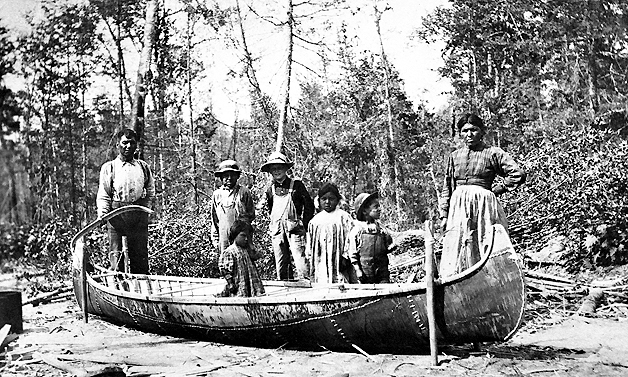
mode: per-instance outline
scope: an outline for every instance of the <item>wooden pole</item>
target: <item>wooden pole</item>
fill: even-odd
[[[77,249],[81,259],[81,308],[83,313],[84,319],[84,323],[88,323],[88,312],[87,305],[88,295],[87,288],[88,290],[87,281],[87,271],[86,273],[87,265],[87,257],[84,250],[84,239],[82,235],[76,244]]]
[[[130,264],[129,255],[128,240],[127,236],[122,236],[122,252],[124,260],[124,272],[126,273],[130,273]],[[116,270],[118,266],[116,264]]]
[[[438,365],[438,348],[436,334],[435,304],[434,295],[434,267],[433,248],[434,240],[431,221],[427,220],[425,223],[425,234],[424,238],[425,242],[425,255],[426,285],[426,305],[428,321],[430,348],[431,359],[433,367]]]

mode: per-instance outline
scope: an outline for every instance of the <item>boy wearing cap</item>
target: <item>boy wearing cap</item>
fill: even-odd
[[[283,153],[275,152],[269,156],[266,163],[259,169],[272,175],[273,181],[266,191],[266,201],[270,214],[269,232],[271,237],[275,258],[278,280],[301,279],[309,279],[309,268],[305,253],[305,235],[308,225],[314,214],[314,203],[302,181],[287,177],[287,171],[294,165]],[[295,272],[291,277],[290,258],[294,260]]]
[[[212,244],[222,253],[229,245],[229,238],[228,240],[229,229],[236,220],[242,220],[251,224],[255,217],[254,201],[250,192],[246,187],[242,186],[237,183],[241,173],[239,166],[235,160],[225,160],[220,163],[214,174],[220,181],[222,186],[214,191],[212,195],[211,206],[212,225],[211,232]]]
[[[357,221],[354,227],[349,234],[349,244],[348,249],[349,257],[357,276],[358,280],[362,283],[376,284],[381,283],[390,283],[389,260],[387,255],[392,244],[392,238],[388,231],[381,226],[379,219],[381,214],[378,193],[362,193],[358,195],[354,202],[354,207]]]

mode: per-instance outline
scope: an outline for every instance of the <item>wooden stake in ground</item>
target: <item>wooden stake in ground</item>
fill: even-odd
[[[432,228],[432,222],[429,220],[425,222],[425,233],[424,237],[425,247],[425,254],[426,288],[426,306],[428,321],[431,359],[433,367],[438,365],[438,348],[436,336],[436,330],[434,290],[434,269],[433,248],[434,240]]]
[[[5,324],[0,330],[0,351],[4,348],[5,344],[4,345],[5,340],[9,333],[11,328],[11,325],[9,324]]]

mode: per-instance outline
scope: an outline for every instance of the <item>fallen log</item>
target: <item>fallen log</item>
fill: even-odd
[[[28,304],[32,304],[34,306],[47,302],[57,296],[71,291],[74,289],[71,287],[62,287],[54,291],[42,294],[31,298],[23,302],[23,306]]]
[[[78,377],[126,377],[126,375],[120,367],[116,366],[106,366],[88,370],[83,368],[73,366],[60,360],[52,355],[38,354],[33,355],[37,358],[49,365],[69,373],[73,376]]]
[[[611,296],[620,298],[628,300],[628,295],[620,293],[607,290],[603,290],[604,293]]]
[[[586,316],[593,315],[600,304],[604,296],[604,291],[600,289],[591,289],[588,294],[585,298],[581,306],[578,311],[578,315],[579,314]]]
[[[546,274],[528,270],[525,273],[526,276],[543,280],[547,280],[552,281],[573,285],[576,284],[572,280],[554,275]]]

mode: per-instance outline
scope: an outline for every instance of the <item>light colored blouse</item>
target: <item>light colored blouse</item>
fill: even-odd
[[[124,161],[119,155],[116,159],[106,162],[101,168],[100,174],[99,187],[96,200],[99,218],[112,210],[112,201],[124,202],[130,204],[135,203],[147,206],[149,207],[155,195],[155,185],[153,175],[148,165],[145,161],[134,159],[130,161]],[[141,203],[136,203],[141,199]]]
[[[525,182],[526,174],[508,153],[498,147],[490,146],[483,143],[476,148],[471,149],[465,146],[452,152],[448,160],[444,182],[439,201],[440,213],[441,218],[447,217],[451,195],[458,186],[465,185],[476,185],[492,191],[494,194],[498,195],[516,188]],[[504,178],[502,184],[495,184],[495,179],[498,175]]]

